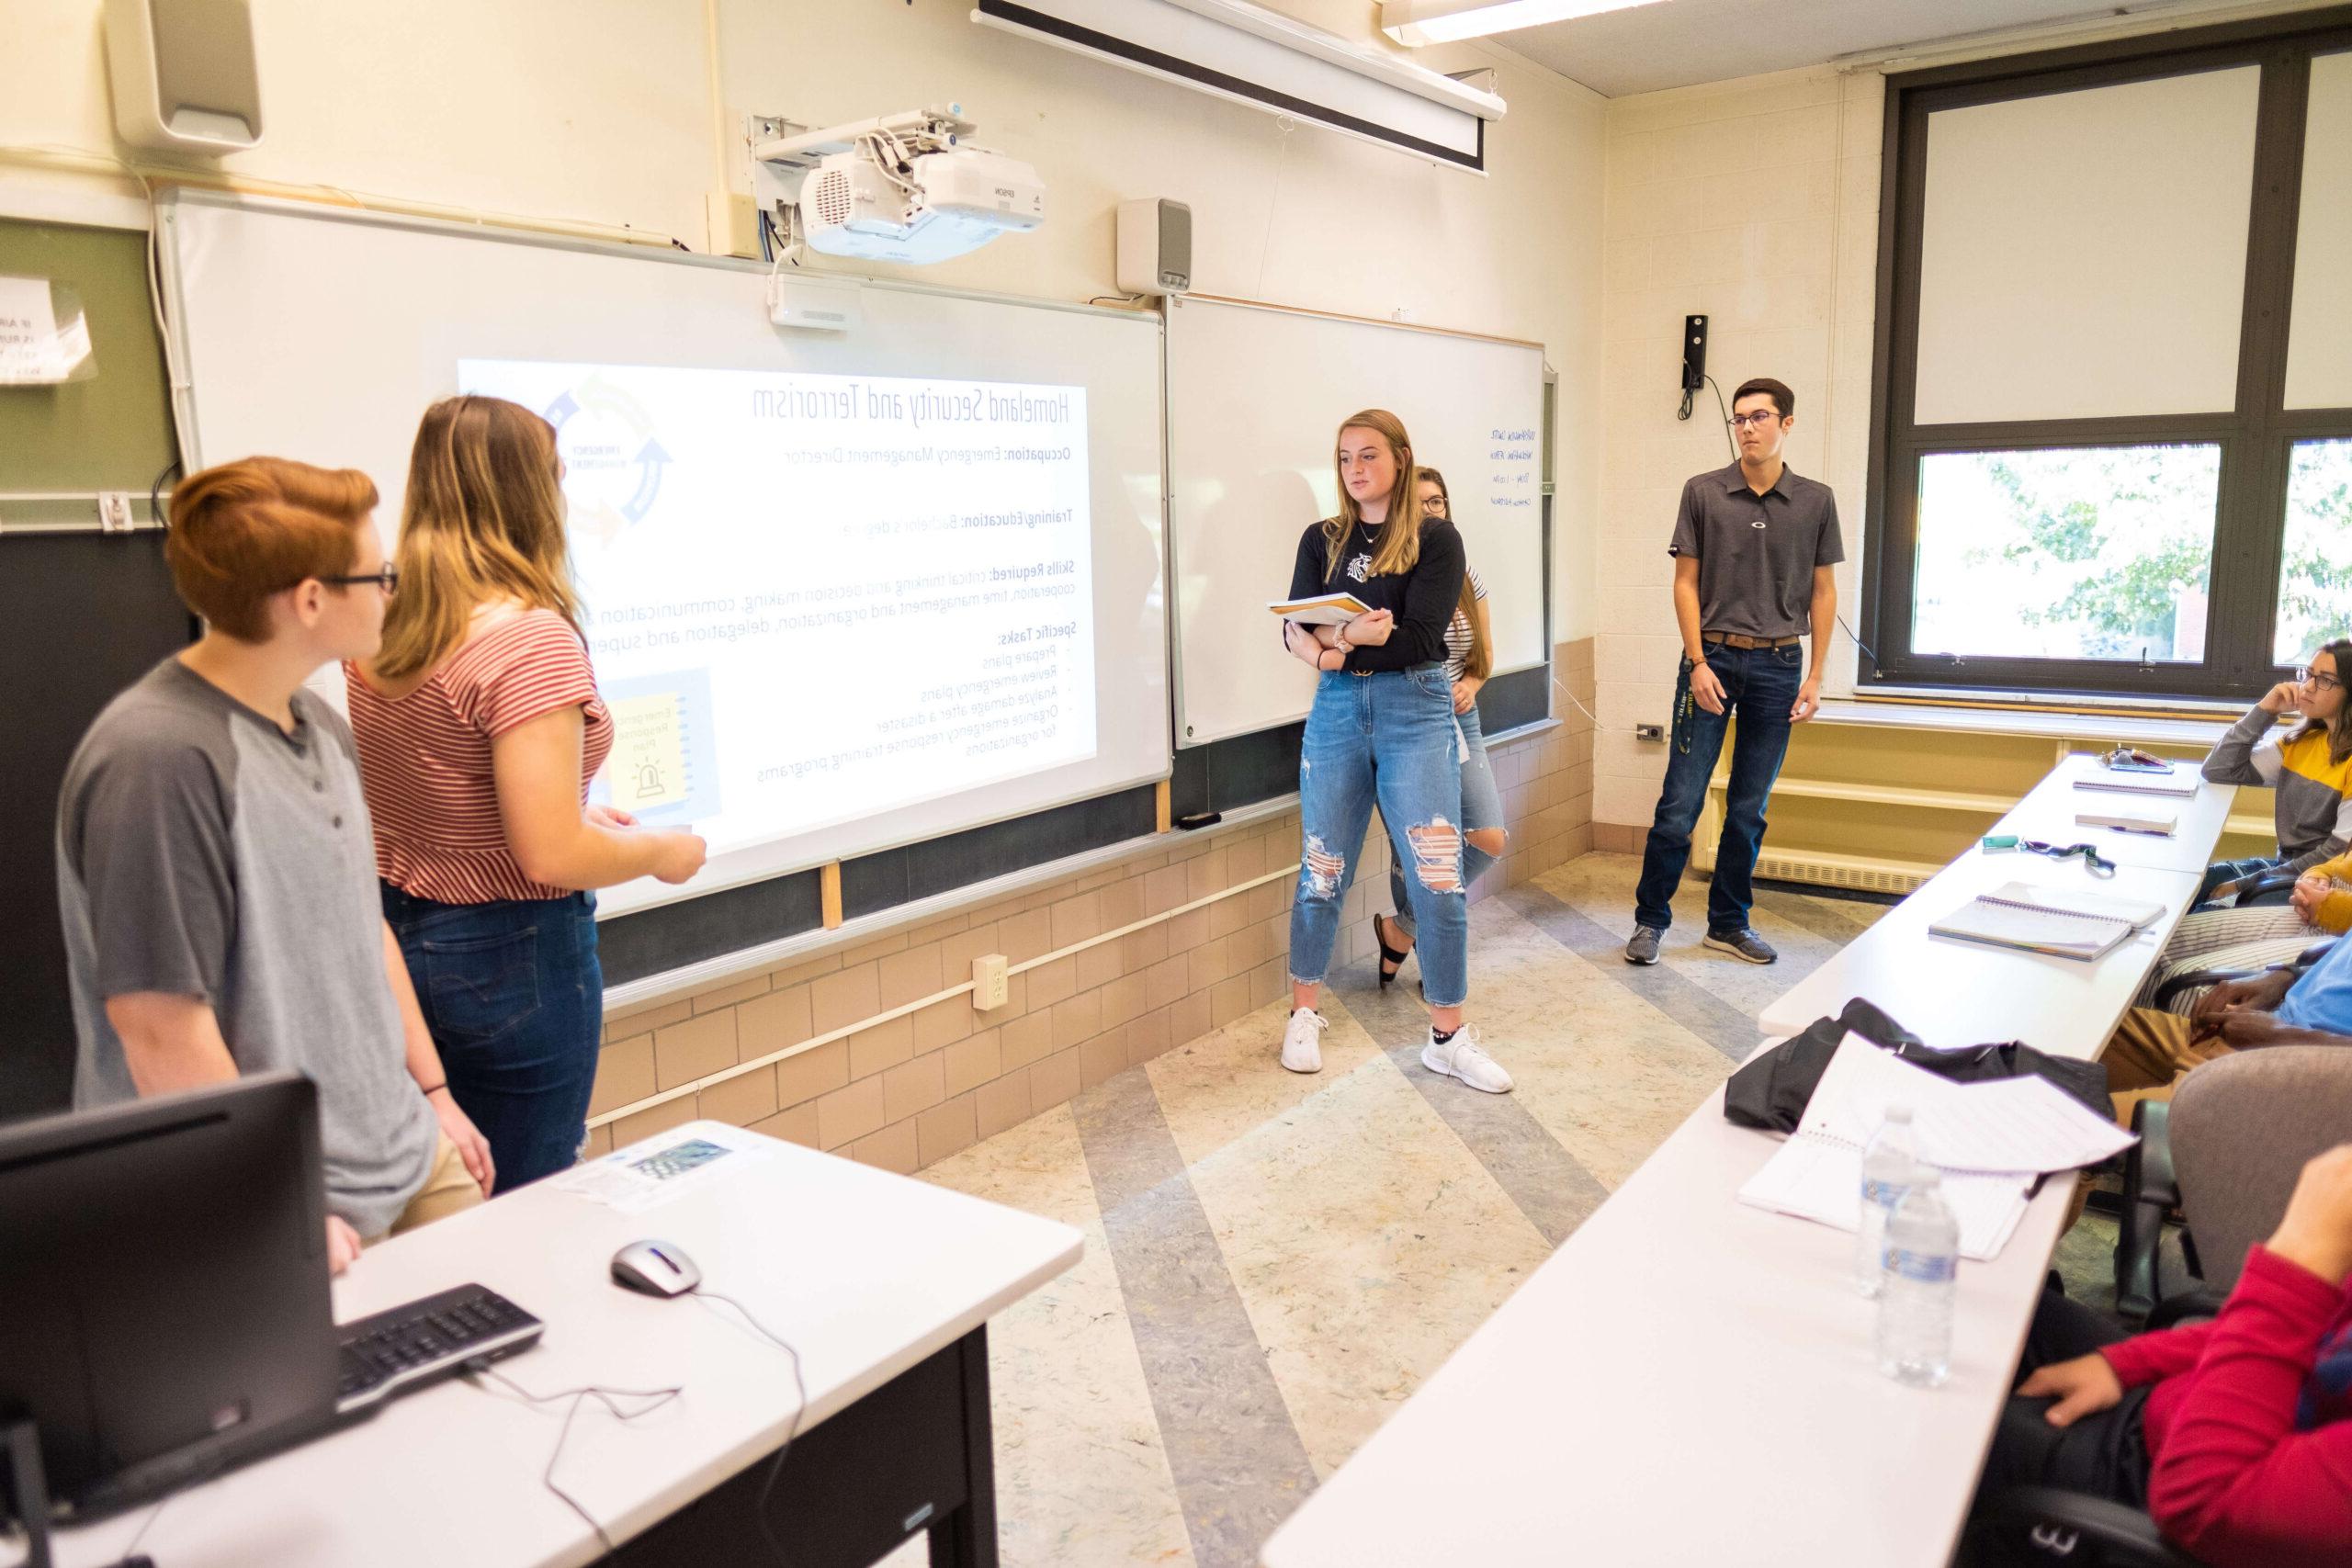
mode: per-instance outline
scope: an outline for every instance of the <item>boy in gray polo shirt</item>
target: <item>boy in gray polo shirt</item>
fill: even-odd
[[[492,1180],[486,1145],[443,1088],[440,1064],[380,914],[370,830],[351,734],[340,715],[301,683],[324,662],[375,651],[390,582],[370,514],[377,493],[362,474],[252,458],[194,475],[175,492],[166,553],[181,596],[209,623],[206,637],[121,694],[96,719],[71,762],[61,795],[57,841],[62,908],[78,1035],[74,1103],[84,1109],[281,1067],[305,1071],[318,1086],[332,1265],[345,1266],[360,1243],[479,1201]]]
[[[1627,963],[1655,964],[1711,777],[1735,716],[1736,722],[1723,827],[1713,874],[1704,945],[1752,963],[1774,963],[1778,953],[1749,927],[1753,873],[1764,834],[1766,801],[1786,751],[1791,726],[1813,716],[1837,605],[1832,567],[1844,558],[1834,496],[1826,486],[1788,471],[1781,454],[1794,415],[1794,394],[1778,380],[1758,378],[1740,386],[1731,404],[1737,462],[1688,481],[1668,552],[1676,558],[1674,600],[1682,649],[1666,779],[1646,842]],[[1801,642],[1811,634],[1810,662]]]

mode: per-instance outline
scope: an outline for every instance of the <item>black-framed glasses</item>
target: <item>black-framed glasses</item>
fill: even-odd
[[[1750,425],[1760,427],[1779,418],[1774,411],[1768,410],[1731,415],[1726,422],[1733,428],[1741,428]]]
[[[2028,852],[2055,859],[2064,860],[2081,855],[2094,875],[2112,876],[2117,869],[2117,863],[2103,857],[2093,844],[2082,842],[2061,846],[2048,841],[2022,840],[2018,847]]]
[[[2324,690],[2342,690],[2345,683],[2335,675],[2319,671],[2310,666],[2303,666],[2295,671],[2294,678],[2297,684],[2311,684]]]
[[[400,574],[396,566],[387,563],[375,572],[364,574],[350,574],[322,576],[317,581],[329,585],[352,586],[368,583],[377,584],[389,596],[397,591]]]
[[[1449,515],[1449,503],[1443,496],[1433,496],[1424,502],[1421,509],[1425,514],[1432,514],[1442,517]]]

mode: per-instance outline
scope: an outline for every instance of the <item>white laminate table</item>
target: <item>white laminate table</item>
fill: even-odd
[[[2095,793],[2074,788],[2073,780],[2097,761],[2086,755],[2071,758],[2052,770],[1993,830],[2064,843],[2092,841],[2119,866],[2112,876],[2096,876],[2079,857],[2060,861],[2019,851],[1992,852],[1974,845],[1758,1015],[1766,1034],[1792,1034],[1820,1017],[1837,1014],[1852,997],[1866,997],[1930,1044],[1948,1045],[2019,1040],[2041,1048],[2085,1056],[2096,1055],[2186,910],[2222,830],[2235,787],[2202,783],[2193,799],[2166,803],[2180,807],[2178,832],[2170,840],[2086,829],[2073,824],[2077,798]],[[2090,964],[1931,936],[1928,929],[1979,895],[2013,882],[2165,903],[2168,914],[2116,951]]]
[[[2196,892],[2200,873],[2121,865],[2112,877],[2094,877],[2079,858],[2063,862],[2018,852],[1993,853],[1972,848],[1758,1014],[1765,1034],[1793,1034],[1821,1017],[1837,1015],[1852,998],[1866,998],[1931,1045],[1947,1046],[2018,1040],[2045,1050],[2093,1055],[2122,1014]],[[2089,963],[1931,935],[1928,928],[1974,898],[2014,882],[2163,903],[2167,913],[2108,955]]]
[[[2093,753],[2078,753],[2066,759],[1992,829],[1990,834],[2009,834],[2063,844],[2091,842],[2108,858],[2122,864],[2201,873],[2211,861],[2237,790],[2233,785],[2213,784],[2199,778],[2194,762],[2177,763],[2175,778],[2197,784],[2196,793],[2188,797],[2148,795],[2079,787],[2075,781],[2104,774]],[[2104,808],[2177,817],[2176,832],[2165,837],[2083,825],[2076,821],[2077,813]]]
[[[1809,1568],[1940,1568],[1948,1562],[2072,1195],[2072,1180],[2047,1182],[1997,1258],[1960,1269],[1951,1380],[1933,1391],[1894,1384],[1873,1366],[1874,1308],[1851,1291],[1852,1235],[1737,1202],[1736,1190],[1778,1148],[1778,1138],[1726,1122],[1717,1089],[1265,1544],[1264,1568],[1405,1568],[1446,1562],[1500,1568],[1571,1563],[1628,1568],[1804,1563]],[[2056,1055],[2094,1057],[2194,896],[2201,868],[2123,864],[2112,879],[2093,879],[2079,863],[1971,850],[1764,1012],[1766,1045],[1864,995],[1934,1045],[2020,1039]],[[2165,915],[2132,942],[2092,964],[1929,937],[1926,927],[1969,897],[2009,881],[2106,890],[2164,904]],[[2190,859],[2210,852],[2233,792],[2207,785],[2218,801],[2181,829]],[[2053,812],[2074,795],[2065,764],[2018,808]]]
[[[987,1320],[1072,1265],[1083,1246],[1076,1229],[786,1143],[769,1143],[763,1158],[643,1214],[626,1214],[543,1182],[370,1249],[334,1287],[336,1318],[345,1321],[470,1280],[499,1291],[548,1323],[540,1344],[495,1366],[534,1394],[593,1385],[684,1391],[671,1406],[624,1426],[591,1403],[573,1419],[556,1479],[621,1545],[618,1562],[771,1561],[755,1516],[773,1454],[797,1422],[797,1433],[765,1513],[796,1568],[878,1559],[915,1529],[933,1530],[933,1562],[996,1562],[985,1336]],[[173,1495],[139,1544],[163,1568],[572,1565],[600,1558],[595,1533],[542,1483],[566,1406],[531,1407],[455,1381],[389,1401],[373,1417]],[[610,1281],[609,1258],[623,1243],[650,1236],[673,1241],[702,1267],[707,1286],[741,1303],[800,1351],[808,1404],[800,1412],[788,1358],[712,1302],[638,1296]],[[59,1537],[65,1568],[114,1562],[153,1510],[148,1505]]]
[[[1914,1390],[1881,1376],[1871,1356],[1875,1308],[1851,1290],[1852,1235],[1738,1203],[1733,1194],[1778,1147],[1777,1140],[1724,1122],[1718,1089],[1265,1544],[1264,1568],[1419,1568],[1457,1562],[1488,1568],[1690,1568],[1694,1564],[1823,1568],[1944,1568],[2012,1372],[2034,1295],[2065,1214],[2072,1182],[2049,1183],[1996,1259],[1960,1270],[1951,1379],[1938,1390]]]

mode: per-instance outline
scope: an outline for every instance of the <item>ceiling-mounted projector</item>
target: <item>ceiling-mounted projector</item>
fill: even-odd
[[[1044,187],[1034,167],[1010,157],[967,144],[962,139],[975,128],[951,112],[915,112],[759,141],[752,146],[756,189],[780,170],[807,169],[795,197],[775,201],[797,209],[791,230],[808,248],[830,255],[918,264],[945,260],[975,250],[1001,233],[1031,231],[1044,221]]]
[[[830,254],[906,263],[934,263],[968,253],[1004,232],[1032,231],[1042,224],[1045,189],[1032,167],[1004,155],[974,148],[960,147],[913,156],[896,170],[857,151],[827,157],[803,183],[800,195],[801,233],[811,249]]]

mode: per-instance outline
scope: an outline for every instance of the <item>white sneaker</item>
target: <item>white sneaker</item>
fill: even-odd
[[[1476,1043],[1475,1030],[1465,1025],[1443,1043],[1437,1043],[1433,1028],[1421,1055],[1422,1065],[1433,1072],[1457,1078],[1472,1088],[1493,1094],[1510,1093],[1515,1085],[1510,1074]]]
[[[1322,1067],[1319,1035],[1328,1026],[1328,1021],[1314,1009],[1297,1009],[1291,1013],[1285,1033],[1281,1058],[1283,1067],[1295,1073],[1307,1074],[1318,1073]]]

